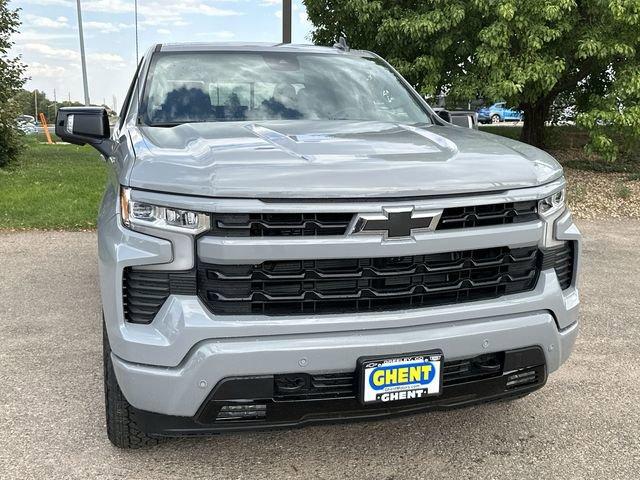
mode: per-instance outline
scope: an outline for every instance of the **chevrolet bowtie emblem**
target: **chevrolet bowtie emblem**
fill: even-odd
[[[409,238],[418,233],[426,232],[435,230],[442,214],[442,210],[434,211],[416,211],[414,207],[410,206],[408,207],[383,207],[382,214],[358,214],[353,225],[351,234],[381,234],[386,238],[396,239],[405,238]]]

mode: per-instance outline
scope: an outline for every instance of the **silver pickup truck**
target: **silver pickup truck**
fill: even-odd
[[[155,444],[162,438],[237,430],[298,426],[319,422],[380,417],[518,398],[537,390],[569,356],[577,335],[579,298],[576,287],[581,237],[565,204],[565,182],[561,166],[545,152],[516,141],[449,124],[441,119],[391,66],[372,52],[310,46],[249,44],[156,45],[147,52],[134,77],[118,124],[111,130],[102,108],[61,108],[56,121],[56,134],[71,143],[92,145],[102,153],[111,170],[98,219],[99,266],[104,322],[104,359],[107,432],[112,443],[125,449]]]

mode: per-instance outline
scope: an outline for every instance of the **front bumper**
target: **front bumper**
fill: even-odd
[[[441,252],[449,249],[484,248],[501,245],[522,246],[561,241],[575,241],[577,260],[580,254],[580,235],[568,212],[550,223],[539,221],[524,224],[435,233],[410,243],[382,244],[379,239],[368,237],[348,241],[284,240],[280,242],[206,238],[196,243],[184,238],[164,238],[124,229],[117,215],[102,222],[99,231],[99,248],[102,300],[114,368],[120,387],[128,400],[137,410],[193,419],[217,383],[228,377],[270,375],[295,372],[321,373],[352,371],[359,356],[383,355],[442,349],[445,358],[450,360],[538,345],[544,353],[546,374],[553,372],[568,358],[576,338],[579,298],[575,283],[579,265],[576,259],[574,283],[562,291],[553,268],[542,271],[535,290],[490,300],[401,311],[283,317],[213,315],[196,296],[171,295],[149,326],[125,322],[122,306],[122,271],[130,266],[189,269],[196,251],[201,258],[219,262],[260,261],[272,258],[331,258],[339,248],[341,257],[357,257],[365,249],[370,256]]]
[[[306,395],[300,391],[283,394],[282,385],[290,390],[291,382],[281,382],[283,376],[291,380],[303,378],[300,374],[251,376],[227,378],[218,383],[194,417],[164,415],[135,409],[136,423],[148,434],[156,436],[199,435],[229,431],[303,426],[307,424],[359,419],[374,419],[429,410],[451,409],[475,404],[520,397],[540,388],[546,383],[547,373],[544,353],[539,346],[520,349],[511,350],[494,355],[484,355],[461,362],[445,362],[445,372],[441,395],[424,400],[395,402],[390,404],[362,405],[356,398],[358,380],[354,372],[347,372],[334,376],[326,375],[313,377],[312,385],[319,381],[320,387],[313,386],[306,390]],[[487,357],[491,357],[488,363],[483,363]],[[343,387],[345,381],[349,388]]]
[[[559,331],[553,315],[545,311],[530,314],[484,318],[480,320],[440,324],[410,328],[386,329],[366,332],[336,332],[331,334],[267,336],[238,339],[214,339],[202,342],[196,346],[179,366],[172,368],[144,365],[128,362],[112,354],[113,366],[120,386],[127,400],[137,409],[174,416],[193,417],[207,398],[213,387],[225,378],[243,376],[255,376],[294,372],[340,372],[354,370],[358,357],[393,354],[441,349],[446,359],[455,359],[535,345],[543,348],[547,373],[555,371],[570,355],[577,333],[577,321],[567,329]]]

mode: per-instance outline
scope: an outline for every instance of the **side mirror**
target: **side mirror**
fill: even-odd
[[[452,123],[452,120],[451,115],[449,111],[444,109],[438,109],[436,112],[440,118],[442,118],[444,120],[449,123]]]
[[[477,113],[465,111],[459,112],[453,112],[451,122],[455,125],[467,128],[474,129],[478,129]]]
[[[66,107],[58,109],[55,128],[55,134],[63,140],[73,144],[82,145],[88,144],[96,148],[99,152],[108,157],[112,155],[113,142],[110,139],[110,130],[108,117],[106,109],[101,107]]]

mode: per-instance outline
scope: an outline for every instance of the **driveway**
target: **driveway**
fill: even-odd
[[[585,237],[581,332],[572,358],[560,371],[551,376],[546,387],[520,401],[364,423],[310,427],[301,430],[223,435],[211,438],[174,440],[148,451],[120,451],[109,444],[105,434],[102,384],[100,303],[97,283],[95,234],[50,232],[0,233],[0,478],[137,478],[146,479],[169,478],[360,478],[383,479],[426,478],[450,479],[477,478],[560,478],[638,478],[640,463],[640,264],[637,254],[640,235],[640,220],[580,222]]]

